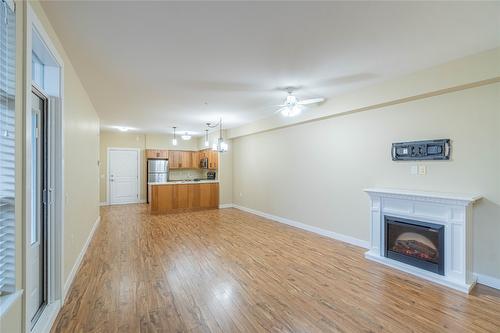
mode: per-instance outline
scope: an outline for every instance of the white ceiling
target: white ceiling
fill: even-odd
[[[205,122],[214,122],[222,115],[226,127],[236,127],[273,114],[287,94],[279,88],[290,86],[303,87],[296,92],[299,97],[323,97],[330,98],[319,108],[335,102],[333,95],[499,46],[500,42],[500,2],[320,2],[239,2],[53,1],[44,1],[43,6],[63,43],[99,115],[103,126],[129,126],[141,131],[168,132],[175,124],[180,131],[203,133]]]

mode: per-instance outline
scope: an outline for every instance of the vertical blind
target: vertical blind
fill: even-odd
[[[12,0],[0,0],[0,295],[13,292],[15,288],[15,109],[14,105],[15,97],[15,50],[15,18]]]

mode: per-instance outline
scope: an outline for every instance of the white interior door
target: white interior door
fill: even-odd
[[[138,192],[139,187],[138,186],[139,177],[138,162],[139,156],[137,150],[133,149],[110,149],[108,154],[109,176],[109,203],[114,204],[136,203],[139,199]]]

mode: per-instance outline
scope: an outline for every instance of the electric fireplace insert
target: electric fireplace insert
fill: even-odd
[[[385,247],[384,251],[386,257],[423,269],[442,275],[444,275],[444,226],[431,223],[400,218],[388,216],[385,216]]]

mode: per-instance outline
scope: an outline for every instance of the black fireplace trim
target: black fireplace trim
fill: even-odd
[[[445,237],[444,232],[444,225],[437,224],[426,222],[384,215],[383,233],[384,237],[383,248],[385,257],[392,259],[429,271],[436,273],[440,275],[444,275],[444,251],[445,247],[444,240]],[[439,249],[439,259],[437,264],[395,252],[387,250],[387,224],[389,223],[403,225],[407,225],[409,224],[418,228],[430,228],[438,231]]]

